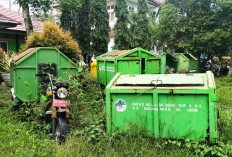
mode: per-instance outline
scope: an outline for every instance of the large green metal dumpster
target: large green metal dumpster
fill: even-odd
[[[107,85],[115,75],[117,72],[121,72],[125,74],[156,74],[160,73],[160,65],[161,57],[143,49],[140,48],[136,48],[132,50],[121,50],[123,51],[116,50],[109,52],[98,57],[97,58],[97,78],[98,82],[104,85]]]
[[[161,74],[170,73],[175,73],[177,70],[179,66],[179,59],[172,54],[170,53],[162,53],[161,56]]]
[[[67,79],[71,75],[76,75],[77,73],[77,67],[72,61],[56,48],[51,48],[42,47],[38,48],[31,48],[14,58],[12,62],[11,63],[11,72],[10,70],[11,85],[17,98],[24,102],[28,102],[37,100],[38,95],[39,83],[39,78],[34,75],[36,74],[43,71],[51,73],[53,76],[58,77],[62,77],[63,79]]]
[[[107,131],[112,132],[118,130],[125,133],[134,129],[138,129],[150,136],[157,137],[197,140],[201,141],[209,139],[211,143],[214,143],[218,137],[217,124],[217,119],[216,100],[217,102],[216,90],[213,73],[209,71],[209,72],[202,74],[159,74],[137,75],[123,75],[118,72],[106,88],[106,101],[107,123]]]

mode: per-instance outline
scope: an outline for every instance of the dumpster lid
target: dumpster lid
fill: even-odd
[[[24,57],[32,53],[39,48],[37,47],[33,48],[31,48],[27,50],[15,57],[13,59],[11,62],[13,63],[13,61],[18,62],[19,61]]]
[[[205,74],[146,74],[144,75],[121,75],[118,79],[115,84],[115,86],[152,86],[156,85],[159,87],[170,87],[177,86],[175,87],[182,86],[204,86],[205,84],[204,80],[205,78]]]
[[[105,58],[110,59],[111,58],[115,58],[131,50],[123,50],[121,51],[114,51],[111,53],[101,56],[100,58]]]

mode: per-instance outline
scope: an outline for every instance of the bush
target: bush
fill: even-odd
[[[18,55],[14,52],[12,51],[4,52],[0,47],[0,72],[3,73],[8,72],[6,73],[10,72],[10,64],[13,58],[17,56]]]
[[[64,32],[59,26],[52,22],[44,22],[44,24],[43,33],[41,33],[35,32],[30,35],[26,41],[26,42],[21,48],[20,53],[24,52],[25,51],[30,48],[35,47],[54,47],[58,49],[72,60],[82,59],[81,51],[78,44],[72,37],[70,32]]]

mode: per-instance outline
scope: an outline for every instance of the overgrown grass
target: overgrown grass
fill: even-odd
[[[105,130],[105,110],[104,91],[89,73],[82,75],[78,82],[72,82],[70,86],[70,91],[77,94],[75,97],[71,98],[72,102],[71,107],[72,110],[70,123],[71,127],[71,131],[67,138],[66,142],[62,145],[56,145],[54,141],[47,133],[49,128],[38,123],[40,121],[33,118],[25,119],[23,120],[6,106],[9,102],[4,104],[0,109],[1,114],[0,115],[0,156],[56,156],[60,157],[69,156],[152,156],[223,156],[232,156],[232,137],[231,133],[232,127],[232,95],[232,78],[230,77],[217,78],[216,80],[218,99],[219,99],[218,108],[220,112],[219,127],[219,143],[216,145],[210,145],[204,142],[191,141],[185,140],[156,139],[144,136],[141,132],[124,134],[117,133],[107,134]],[[33,111],[31,115],[35,114],[39,107],[33,107]],[[6,93],[2,86],[0,89],[1,93]],[[3,96],[4,100],[8,101],[9,97]]]

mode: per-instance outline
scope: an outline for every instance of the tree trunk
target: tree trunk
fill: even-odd
[[[30,15],[29,8],[28,4],[24,4],[23,6],[22,4],[22,11],[24,19],[26,29],[26,33],[28,37],[33,31],[33,27]]]

